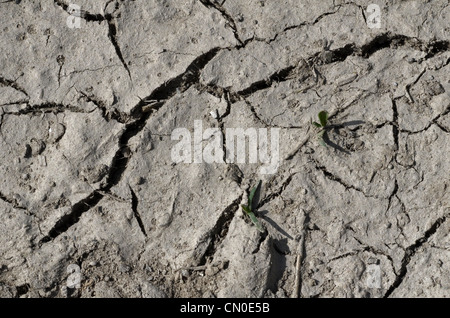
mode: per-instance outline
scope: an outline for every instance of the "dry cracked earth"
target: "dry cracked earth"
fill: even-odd
[[[449,0],[385,0],[356,1],[270,0],[98,0],[1,0],[0,11],[0,297],[450,297],[450,212],[449,197],[450,101]],[[279,166],[274,174],[260,174],[260,162],[175,163],[171,156],[173,130],[183,127],[193,132],[195,120],[201,120],[204,128],[279,128]],[[255,213],[266,231],[260,233],[241,209],[257,180],[263,180]],[[329,113],[328,145],[322,146],[311,123],[323,109]],[[367,10],[374,3],[380,10]]]

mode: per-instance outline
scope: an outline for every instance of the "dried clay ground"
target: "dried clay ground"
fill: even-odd
[[[311,0],[134,0],[76,0],[82,12],[78,18],[68,0],[2,0],[0,10],[0,297],[450,297],[450,209],[449,200],[450,100],[449,1],[442,0],[315,1]],[[175,163],[171,156],[173,130],[183,127],[193,131],[195,120],[201,120],[204,128],[279,128],[279,166],[274,174],[260,174],[261,163]],[[252,186],[262,179],[256,214],[266,232],[261,234],[242,210]],[[311,123],[323,109],[329,112],[328,146],[322,146]],[[367,9],[373,3],[379,6],[379,16]]]

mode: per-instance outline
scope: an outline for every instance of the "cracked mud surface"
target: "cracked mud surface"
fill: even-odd
[[[381,28],[368,28],[370,1],[252,1],[220,0],[155,1],[81,0],[80,28],[70,28],[66,23],[71,13],[70,2],[63,0],[0,1],[0,57],[0,293],[1,297],[450,297],[450,177],[450,76],[450,7],[448,1],[377,1],[381,9]],[[194,120],[201,120],[204,128],[280,128],[280,166],[274,175],[259,175],[260,163],[174,163],[171,158],[172,132],[181,126],[193,131]],[[256,214],[267,232],[259,233],[239,206],[246,203],[249,190],[261,178],[262,188]],[[322,109],[329,112],[328,147],[321,146],[310,123]],[[67,288],[74,264],[81,271],[79,288]],[[369,284],[378,269],[379,285]]]

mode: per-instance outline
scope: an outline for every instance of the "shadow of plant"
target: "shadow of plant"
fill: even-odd
[[[263,210],[258,212],[258,216],[259,214],[263,220],[264,219],[268,223],[276,230],[282,235],[290,239],[292,239],[294,238],[290,235],[283,229],[273,220],[269,217],[267,216],[268,212],[267,210]]]
[[[339,124],[332,124],[328,125],[324,128],[324,132],[322,138],[325,144],[340,152],[344,153],[348,155],[353,151],[359,150],[363,147],[364,143],[356,138],[356,135],[353,130],[348,129],[347,127],[355,126],[364,124],[366,122],[359,120],[355,120]],[[333,141],[330,137],[330,132],[334,138]]]

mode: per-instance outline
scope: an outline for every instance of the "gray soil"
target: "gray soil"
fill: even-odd
[[[338,0],[147,0],[75,0],[82,10],[80,18],[74,16],[68,0],[1,0],[0,11],[0,297],[450,297],[450,159],[450,28],[449,0],[378,0],[345,2]],[[193,130],[195,120],[202,120],[203,128],[280,128],[280,165],[275,174],[259,175],[260,163],[174,163],[171,158],[172,130],[183,127]],[[260,233],[239,205],[247,203],[249,191],[261,178],[262,184],[256,214],[266,231]],[[322,146],[311,123],[322,109],[329,112],[328,146]],[[373,2],[379,5],[381,28],[371,28],[371,13],[366,8]],[[69,27],[69,21],[79,21],[79,27]]]

